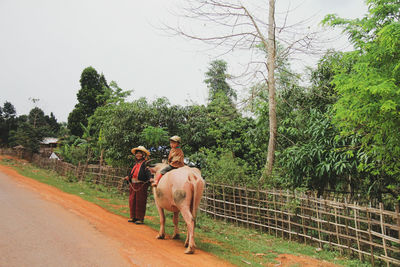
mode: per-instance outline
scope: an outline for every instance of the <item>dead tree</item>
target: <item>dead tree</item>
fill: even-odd
[[[246,82],[241,84],[256,83],[262,81],[267,84],[269,107],[269,139],[267,157],[264,175],[270,176],[274,167],[277,132],[276,101],[276,83],[275,79],[276,59],[276,45],[277,39],[287,47],[281,53],[287,56],[293,51],[305,50],[309,48],[313,37],[317,33],[308,33],[299,38],[295,38],[296,31],[293,25],[287,25],[286,17],[283,21],[283,26],[277,27],[275,21],[275,0],[268,0],[268,12],[266,12],[267,3],[263,2],[264,6],[253,5],[260,2],[254,1],[224,0],[187,0],[184,7],[181,7],[177,15],[185,21],[196,21],[199,29],[190,29],[186,26],[194,23],[180,23],[176,26],[166,25],[167,30],[184,37],[194,40],[198,40],[213,46],[213,48],[222,49],[221,55],[227,54],[239,49],[250,51],[260,51],[259,46],[263,46],[267,56],[260,60],[249,60],[240,76],[238,77],[244,78]],[[285,30],[290,30],[294,40],[288,41],[286,36],[279,40],[279,36],[275,33],[282,34]],[[298,22],[299,25],[304,22]]]

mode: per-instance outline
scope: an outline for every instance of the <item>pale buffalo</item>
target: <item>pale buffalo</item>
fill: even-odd
[[[184,243],[187,248],[185,252],[187,254],[193,254],[195,249],[194,232],[196,213],[201,199],[205,184],[199,169],[186,166],[172,170],[163,175],[157,186],[158,187],[152,187],[156,205],[160,216],[160,229],[157,238],[160,239],[165,239],[165,220],[164,209],[173,212],[174,233],[172,237],[174,240],[179,238],[178,220],[179,216],[179,212],[181,212],[187,226],[187,235],[185,243]],[[158,172],[168,165],[165,164],[158,164],[150,170],[154,173]]]

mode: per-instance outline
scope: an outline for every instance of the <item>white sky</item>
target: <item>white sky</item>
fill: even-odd
[[[79,79],[84,68],[92,66],[100,73],[104,74],[108,82],[115,80],[123,90],[134,90],[130,100],[145,96],[151,101],[158,97],[166,96],[174,104],[186,105],[187,100],[202,104],[206,103],[208,92],[203,80],[210,62],[215,59],[210,51],[204,52],[205,46],[200,43],[166,35],[154,27],[163,22],[173,22],[177,21],[167,10],[176,8],[177,0],[164,1],[148,0],[144,1],[122,0],[0,0],[0,106],[7,100],[15,106],[18,115],[27,114],[35,106],[28,98],[36,98],[41,99],[36,105],[44,110],[45,114],[53,112],[59,122],[65,121],[77,102],[76,95],[80,88]],[[368,11],[363,0],[277,0],[277,16],[290,5],[291,8],[298,7],[289,14],[289,19],[301,20],[315,15],[314,26],[327,14],[335,13],[344,18],[360,17]],[[235,65],[234,58],[224,59],[228,61],[228,66]]]

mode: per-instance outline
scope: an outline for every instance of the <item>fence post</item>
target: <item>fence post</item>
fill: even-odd
[[[380,221],[382,236],[383,245],[385,257],[387,257],[387,251],[385,233],[384,219],[383,208],[383,203],[381,202],[379,203],[380,213]],[[389,266],[389,262],[387,261],[386,260],[387,266]]]
[[[242,194],[242,190],[239,186],[238,190],[239,188],[239,193],[240,209],[240,219],[244,219],[243,218],[243,205]],[[240,224],[238,225],[243,225],[243,224],[242,220],[237,222]]]
[[[343,252],[343,250],[342,250],[340,245],[341,245],[339,232],[338,221],[337,217],[337,213],[336,200],[335,202],[334,210],[335,220],[335,226],[336,234],[337,242],[339,246],[341,252]]]
[[[226,186],[222,185],[222,189],[223,201],[223,207],[224,211],[223,212],[225,222],[227,222],[226,208],[225,195],[225,187]]]
[[[319,247],[322,248],[321,235],[321,229],[319,213],[319,199],[317,198],[317,194],[315,191],[314,198],[315,204],[315,208],[317,223],[318,235]]]
[[[397,224],[399,228],[398,233],[398,239],[400,239],[400,213],[399,215],[400,211],[400,204],[397,204],[395,208],[397,220]]]
[[[354,202],[354,221],[356,237],[357,242],[357,246],[358,250],[357,251],[359,256],[359,260],[362,261],[362,255],[360,245],[359,234],[359,230],[357,217],[358,211],[356,206],[356,202]]]
[[[300,203],[301,203],[300,205],[301,219],[304,238],[304,243],[307,244],[307,232],[305,226],[305,222],[304,217],[306,216],[304,208],[304,201],[303,201],[305,197],[306,197],[304,192],[300,193],[302,194]]]
[[[268,192],[269,191],[265,190],[265,198],[266,208],[267,212],[266,210],[267,221],[268,231],[269,235],[271,235],[270,218],[269,213],[270,215],[269,200],[268,196]]]
[[[332,233],[331,216],[331,206],[327,204],[327,199],[325,198],[324,200],[325,216],[329,231],[329,244],[331,250],[332,248]]]
[[[236,197],[236,191],[235,189],[237,188],[233,187],[233,191],[234,203],[234,208],[235,218],[235,222],[236,226],[240,225],[238,223],[238,219],[237,221],[238,217],[237,212]]]
[[[274,187],[273,192],[273,202],[274,210],[275,226],[275,234],[277,238],[278,236],[278,222],[277,215],[276,200],[276,192]]]
[[[205,199],[204,197],[205,201],[204,201],[205,203],[205,207],[204,207],[206,215],[208,212],[208,197],[209,199],[208,193],[208,189],[209,183],[206,182],[205,184],[205,188],[204,193]]]
[[[347,200],[345,197],[345,203],[344,205],[346,217],[345,218],[346,234],[347,243],[348,249],[351,253],[352,252],[350,244],[349,233],[348,220],[349,214],[348,209]]]
[[[259,213],[258,219],[259,227],[262,232],[263,228],[262,225],[264,225],[263,223],[262,216],[261,205],[262,201],[261,200],[260,189],[258,185],[257,189],[257,193],[258,209],[258,215]]]
[[[289,191],[287,188],[287,208],[288,224],[289,236],[289,240],[292,241],[292,237],[291,224],[290,205],[289,206],[290,202]]]
[[[279,200],[280,207],[281,223],[281,237],[284,238],[284,211],[283,213],[284,206],[282,190],[279,190],[279,196],[280,202]]]
[[[249,203],[249,199],[248,195],[247,186],[245,186],[245,190],[246,204],[246,220],[247,228],[249,228],[249,208],[248,210]]]
[[[213,198],[213,205],[214,219],[216,219],[216,208],[215,193],[215,188],[214,183],[212,188]]]
[[[367,206],[366,208],[366,212],[368,223],[368,232],[370,245],[371,259],[372,266],[375,266],[374,259],[374,252],[373,241],[371,231],[371,217]]]

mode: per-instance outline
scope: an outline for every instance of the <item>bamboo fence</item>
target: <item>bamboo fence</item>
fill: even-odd
[[[73,165],[59,160],[43,158],[38,155],[34,155],[32,159],[32,163],[39,167],[52,170],[63,176],[70,177],[79,181],[85,181],[90,182],[94,184],[101,185],[105,187],[117,190],[121,193],[125,193],[128,191],[126,186],[123,185],[124,177],[128,176],[129,170],[128,168],[111,168],[106,166],[92,165],[78,164],[78,166]]]
[[[342,202],[320,198],[303,192],[275,190],[260,190],[223,185],[207,183],[200,210],[217,219],[221,219],[242,226],[254,228],[278,237],[300,242],[322,248],[336,249],[342,252],[356,256],[361,260],[370,261],[373,266],[385,264],[389,266],[400,266],[400,224],[399,205],[392,211],[385,209],[381,202],[378,207],[364,206],[353,203]]]
[[[327,249],[336,249],[343,253],[350,254],[364,261],[370,261],[372,265],[400,266],[400,216],[399,205],[395,206],[392,210],[381,203],[376,206],[360,204],[337,199],[326,199],[302,192],[291,191],[254,189],[217,184],[207,183],[200,207],[200,210],[216,219],[220,219],[241,226],[257,229],[275,236]],[[76,166],[57,160],[53,160],[35,155],[31,159],[33,164],[39,167],[54,170],[60,175],[83,181],[87,181],[117,190],[122,193],[126,193],[127,189],[123,185],[123,178],[128,173],[129,169],[117,169],[92,165],[80,165]],[[16,152],[8,150],[0,150],[0,154],[22,156]]]

